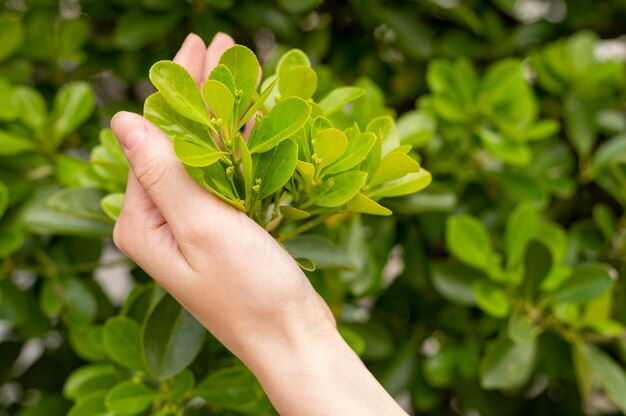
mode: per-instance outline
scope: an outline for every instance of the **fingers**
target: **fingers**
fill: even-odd
[[[123,148],[131,166],[134,176],[171,228],[175,238],[186,240],[185,236],[196,227],[201,218],[197,218],[201,213],[207,211],[207,203],[212,196],[197,184],[193,180],[187,173],[182,163],[176,158],[169,140],[157,127],[137,114],[121,112],[114,116],[111,122],[111,127]]]
[[[204,41],[198,36],[192,33],[187,36],[187,37],[173,60],[177,63],[185,68],[190,74],[196,83],[196,84],[201,85],[206,79],[203,72],[206,58],[206,47]]]
[[[176,276],[189,271],[189,266],[184,257],[180,253],[175,240],[167,223],[146,192],[137,181],[133,173],[130,171],[122,210],[114,228],[113,239],[118,248],[147,272],[154,276]]]
[[[214,37],[206,51],[204,66],[203,81],[207,80],[212,70],[218,65],[220,57],[226,50],[235,45],[234,39],[228,35],[219,31]]]

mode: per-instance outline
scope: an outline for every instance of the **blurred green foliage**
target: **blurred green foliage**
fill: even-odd
[[[110,253],[112,223],[104,211],[120,201],[100,205],[103,195],[122,192],[127,165],[112,135],[99,132],[118,109],[141,111],[144,99],[154,91],[147,80],[149,67],[157,60],[170,59],[190,30],[209,40],[219,30],[227,32],[261,56],[266,74],[273,74],[279,57],[294,46],[306,51],[317,74],[319,96],[347,83],[365,88],[366,94],[344,109],[346,126],[382,115],[397,115],[397,139],[418,149],[422,165],[433,174],[433,185],[416,195],[381,201],[397,215],[381,218],[342,215],[287,243],[292,253],[306,252],[319,267],[308,276],[335,313],[342,334],[384,386],[412,413],[505,415],[626,413],[626,283],[626,145],[625,0],[532,1],[524,0],[419,1],[223,0],[0,0],[0,415],[178,414],[273,414],[271,406],[251,374],[139,269],[130,268],[130,294],[114,295],[102,270],[128,264]],[[186,353],[178,355],[163,347],[164,339]]]

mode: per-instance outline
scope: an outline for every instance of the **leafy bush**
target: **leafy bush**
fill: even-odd
[[[197,128],[197,122],[219,131],[226,155],[216,151],[205,131],[174,137],[176,152],[192,173],[211,169],[201,182],[244,210],[279,238],[304,267],[316,269],[307,273],[336,316],[342,334],[388,391],[416,413],[549,414],[626,413],[626,311],[624,206],[626,202],[625,60],[617,55],[626,9],[621,1],[582,1],[554,4],[535,16],[519,2],[349,2],[240,0],[60,2],[41,0],[29,2],[0,2],[0,318],[0,414],[28,415],[124,413],[145,414],[272,414],[271,406],[251,374],[138,268],[131,269],[131,293],[117,299],[103,281],[102,270],[126,262],[110,258],[112,220],[121,202],[128,166],[114,136],[103,128],[117,109],[141,110],[167,133],[169,116]],[[147,80],[151,64],[172,55],[190,29],[208,39],[221,28],[258,51],[266,77],[257,94],[249,64],[245,100],[215,73],[213,77],[220,104],[232,96],[233,108],[210,106],[215,118],[187,121],[177,116],[161,71],[179,71],[173,64],[157,63],[150,78],[161,91],[153,96]],[[336,204],[320,204],[305,175],[311,161],[314,180],[344,173],[330,169],[352,153],[355,138],[382,148],[383,161],[412,179],[431,171],[432,185],[406,197],[357,185]],[[265,147],[269,122],[284,101],[297,104],[287,110],[302,122]],[[265,156],[280,150],[299,159],[279,178],[253,174]],[[263,113],[247,145],[234,134],[254,115],[236,100],[255,101]],[[348,148],[333,165],[323,156],[325,135]],[[373,182],[379,156],[366,156],[360,167]],[[245,145],[251,149],[252,177],[246,167]],[[359,162],[345,164],[347,173],[357,174]],[[224,183],[206,183],[219,170]],[[290,135],[305,125],[304,137]],[[296,82],[308,76],[318,84]],[[229,53],[249,53],[242,46]],[[277,205],[273,197],[286,191]]]

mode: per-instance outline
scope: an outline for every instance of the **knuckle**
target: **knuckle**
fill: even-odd
[[[140,161],[134,166],[133,171],[138,182],[147,190],[154,188],[163,179],[167,172],[167,166],[158,155],[148,153],[142,157]]]

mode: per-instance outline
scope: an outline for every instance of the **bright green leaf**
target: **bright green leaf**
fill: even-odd
[[[270,112],[268,115],[260,119],[255,125],[253,129],[248,143],[251,153],[263,153],[278,145],[282,141],[288,138],[302,128],[310,115],[311,109],[309,105],[302,99],[295,97],[291,97],[280,101]]]
[[[117,414],[124,415],[132,415],[140,413],[146,409],[156,400],[157,392],[145,385],[136,383],[132,381],[124,381],[112,388],[107,394],[105,400],[106,407]]]
[[[159,61],[151,67],[149,75],[151,81],[159,91],[167,103],[176,111],[181,115],[185,117],[205,125],[211,126],[211,118],[206,109],[204,102],[197,85],[185,68],[171,61]]]

